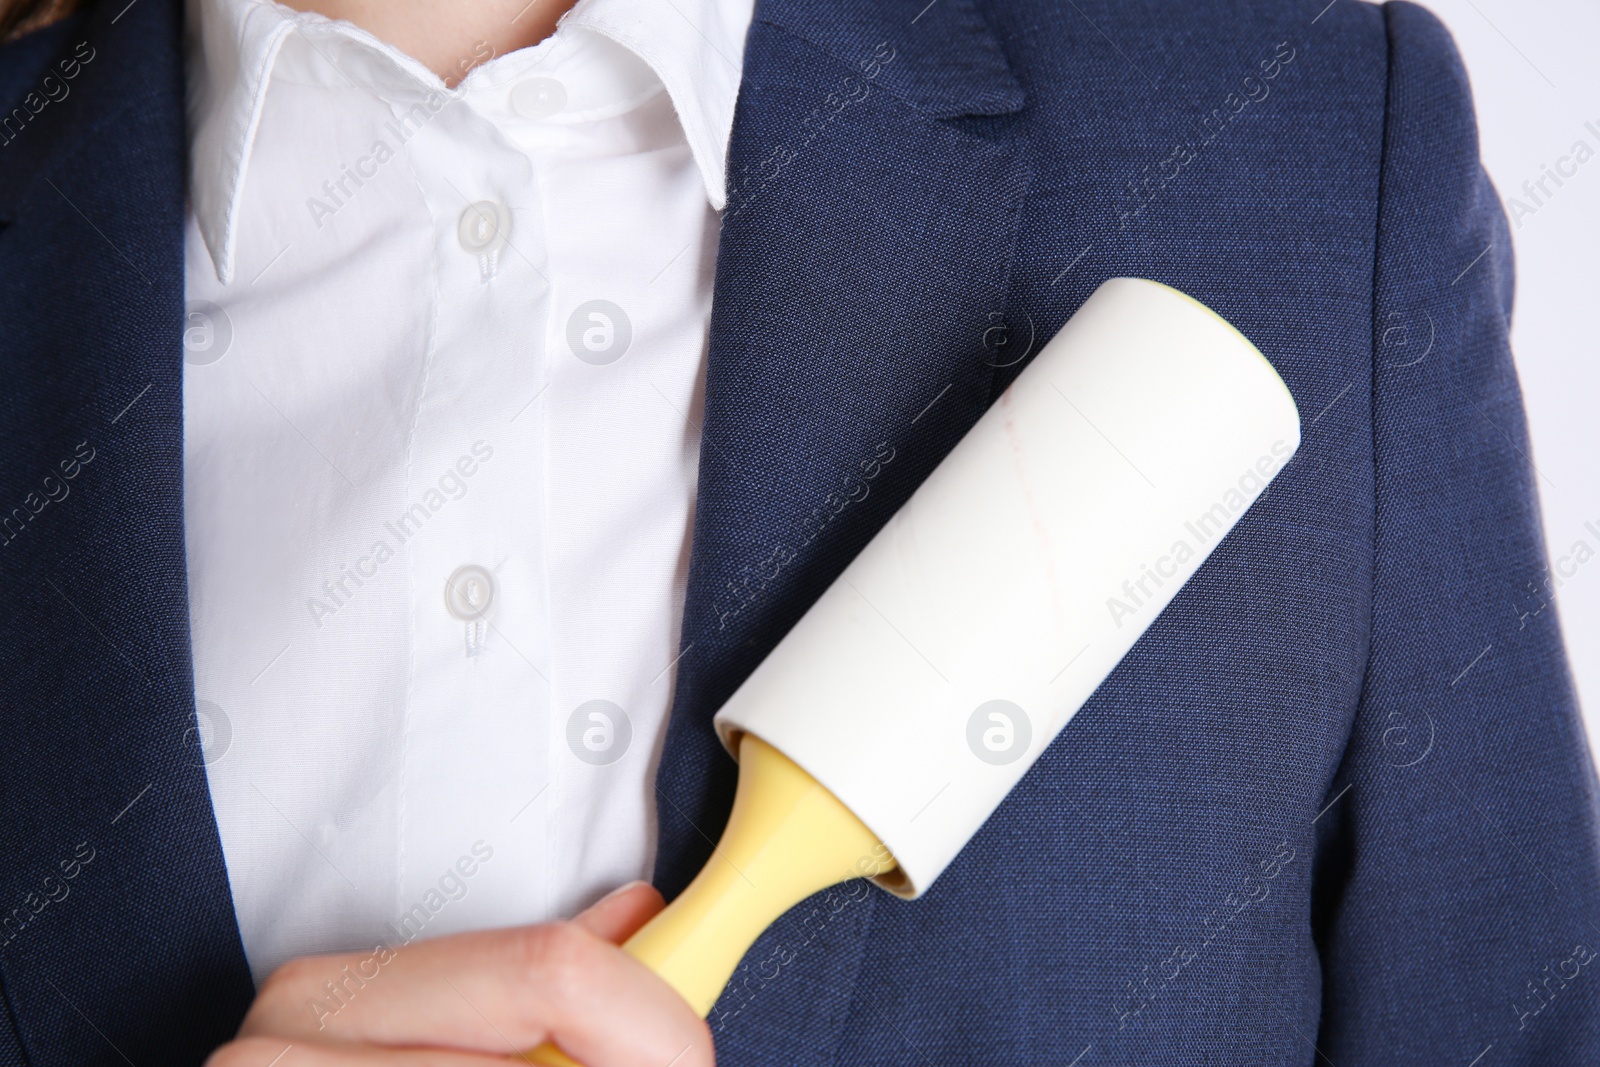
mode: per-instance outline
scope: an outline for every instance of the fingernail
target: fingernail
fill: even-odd
[[[647,881],[643,880],[634,880],[619,887],[609,892],[596,903],[596,906],[603,904],[611,900],[635,889],[641,886],[647,886],[651,884]]]

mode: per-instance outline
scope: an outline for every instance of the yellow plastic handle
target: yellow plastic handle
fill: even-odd
[[[854,878],[885,874],[896,866],[886,847],[840,801],[782,753],[749,733],[739,739],[740,774],[730,819],[712,858],[682,895],[635,934],[622,948],[654,970],[702,1016],[707,1015],[750,946],[771,923],[800,901],[832,885]],[[550,1067],[583,1067],[549,1043],[522,1055],[525,1061]]]

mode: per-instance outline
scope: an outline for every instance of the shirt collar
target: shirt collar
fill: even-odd
[[[231,283],[238,208],[264,101],[278,53],[288,35],[297,31],[317,36],[335,35],[358,42],[405,72],[423,89],[444,92],[443,82],[416,61],[352,25],[293,10],[269,0],[190,0],[187,11],[189,46],[190,203],[220,280]],[[745,35],[751,20],[754,0],[581,0],[561,21],[557,35],[586,31],[598,32],[633,52],[653,70],[669,94],[714,209],[721,210],[726,202],[726,157],[741,74]]]

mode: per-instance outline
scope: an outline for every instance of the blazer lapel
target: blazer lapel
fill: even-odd
[[[1013,230],[1030,173],[992,138],[1024,104],[1022,92],[971,0],[863,5],[777,0],[759,3],[750,33],[729,155],[729,195],[720,242],[711,333],[695,532],[674,703],[658,777],[659,847],[655,881],[670,897],[682,889],[706,860],[726,818],[737,773],[710,727],[715,711],[988,406],[1002,367]],[[746,1017],[717,1037],[722,1050],[753,1025],[770,1039],[779,1025],[786,1054],[812,1062],[831,1054],[872,903],[839,914],[820,940],[804,906],[768,934],[746,964],[805,943],[817,963],[778,998],[727,994],[718,1011]],[[781,1000],[781,1025],[759,1009]]]
[[[6,862],[0,874],[0,977],[18,1031],[33,1062],[193,1064],[233,1032],[252,995],[209,797],[192,696],[184,554],[181,387],[185,141],[180,37],[182,4],[172,0],[100,3],[83,21],[50,31],[61,44],[45,70],[51,98],[0,152],[0,296],[3,454],[0,458],[0,701],[8,736],[0,751],[0,825]]]

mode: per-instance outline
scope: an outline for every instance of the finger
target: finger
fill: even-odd
[[[532,1048],[550,1038],[589,1067],[637,1067],[641,1064],[713,1067],[709,1031],[687,1003],[658,977],[615,946],[574,923],[557,923],[444,937],[374,954],[306,958],[284,966],[265,982],[240,1034],[317,1042],[441,1048],[496,1055]]]
[[[488,1067],[506,1062],[506,1057],[436,1049],[396,1049],[351,1045],[333,1045],[302,1041],[291,1042],[276,1038],[254,1037],[237,1040],[215,1051],[205,1063],[205,1067],[343,1067]]]
[[[614,944],[621,944],[664,908],[664,901],[659,892],[646,882],[634,882],[615,890],[573,919],[573,923]]]

